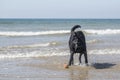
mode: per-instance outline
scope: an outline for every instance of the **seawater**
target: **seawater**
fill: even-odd
[[[0,19],[0,59],[9,58],[31,57],[35,57],[52,56],[62,56],[71,54],[69,52],[68,42],[70,34],[70,29],[75,25],[81,25],[82,28],[78,30],[82,30],[84,33],[86,38],[87,48],[88,54],[96,54],[100,55],[107,54],[120,54],[120,42],[119,44],[120,38],[120,19]]]

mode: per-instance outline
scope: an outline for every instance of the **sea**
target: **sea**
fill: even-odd
[[[97,55],[101,55],[110,54],[108,55],[120,54],[120,19],[0,19],[0,59],[23,58],[45,57],[58,56],[65,56],[70,54],[69,49],[68,43],[70,35],[70,31],[73,26],[76,25],[80,25],[81,27],[79,30],[83,31],[85,35],[87,48],[87,53],[90,55],[94,54]]]

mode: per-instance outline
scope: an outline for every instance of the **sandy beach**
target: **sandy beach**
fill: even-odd
[[[120,60],[117,58],[120,58],[118,55],[89,55],[89,66],[72,66],[67,69],[66,70],[63,66],[63,64],[68,62],[69,56],[61,56],[57,57],[57,56],[52,57],[48,57],[30,58],[8,59],[4,60],[6,59],[0,61],[0,79],[3,80],[37,80],[119,80],[120,78]],[[75,62],[77,62],[77,54],[75,57]],[[107,58],[104,57],[106,56]]]

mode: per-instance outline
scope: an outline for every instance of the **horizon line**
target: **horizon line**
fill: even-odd
[[[120,18],[0,18],[1,19],[120,19]]]

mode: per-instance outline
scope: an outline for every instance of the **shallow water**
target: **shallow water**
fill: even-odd
[[[69,55],[68,41],[69,39],[70,34],[70,30],[74,25],[78,24],[82,26],[82,28],[78,30],[83,30],[84,33],[86,37],[86,39],[88,54],[120,54],[119,48],[120,46],[120,42],[119,44],[120,38],[120,20],[118,19],[0,19],[0,59],[9,58],[15,58],[28,57],[53,56],[57,55],[58,56]]]
[[[48,57],[32,58],[23,58],[5,59],[0,61],[0,79],[4,80],[14,80],[12,79],[21,80],[19,79],[26,80],[40,80],[38,79],[45,80],[62,80],[60,79],[67,80],[99,80],[99,78],[107,80],[112,79],[118,80],[120,77],[119,78],[120,68],[120,56],[118,55],[99,55],[101,56],[95,55],[88,55],[89,57],[89,66],[72,66],[67,69],[64,69],[63,64],[68,62],[68,60],[69,56],[57,57],[57,56],[52,57]],[[76,61],[77,63],[77,54],[75,59]],[[84,61],[83,59],[83,63],[84,65]]]

